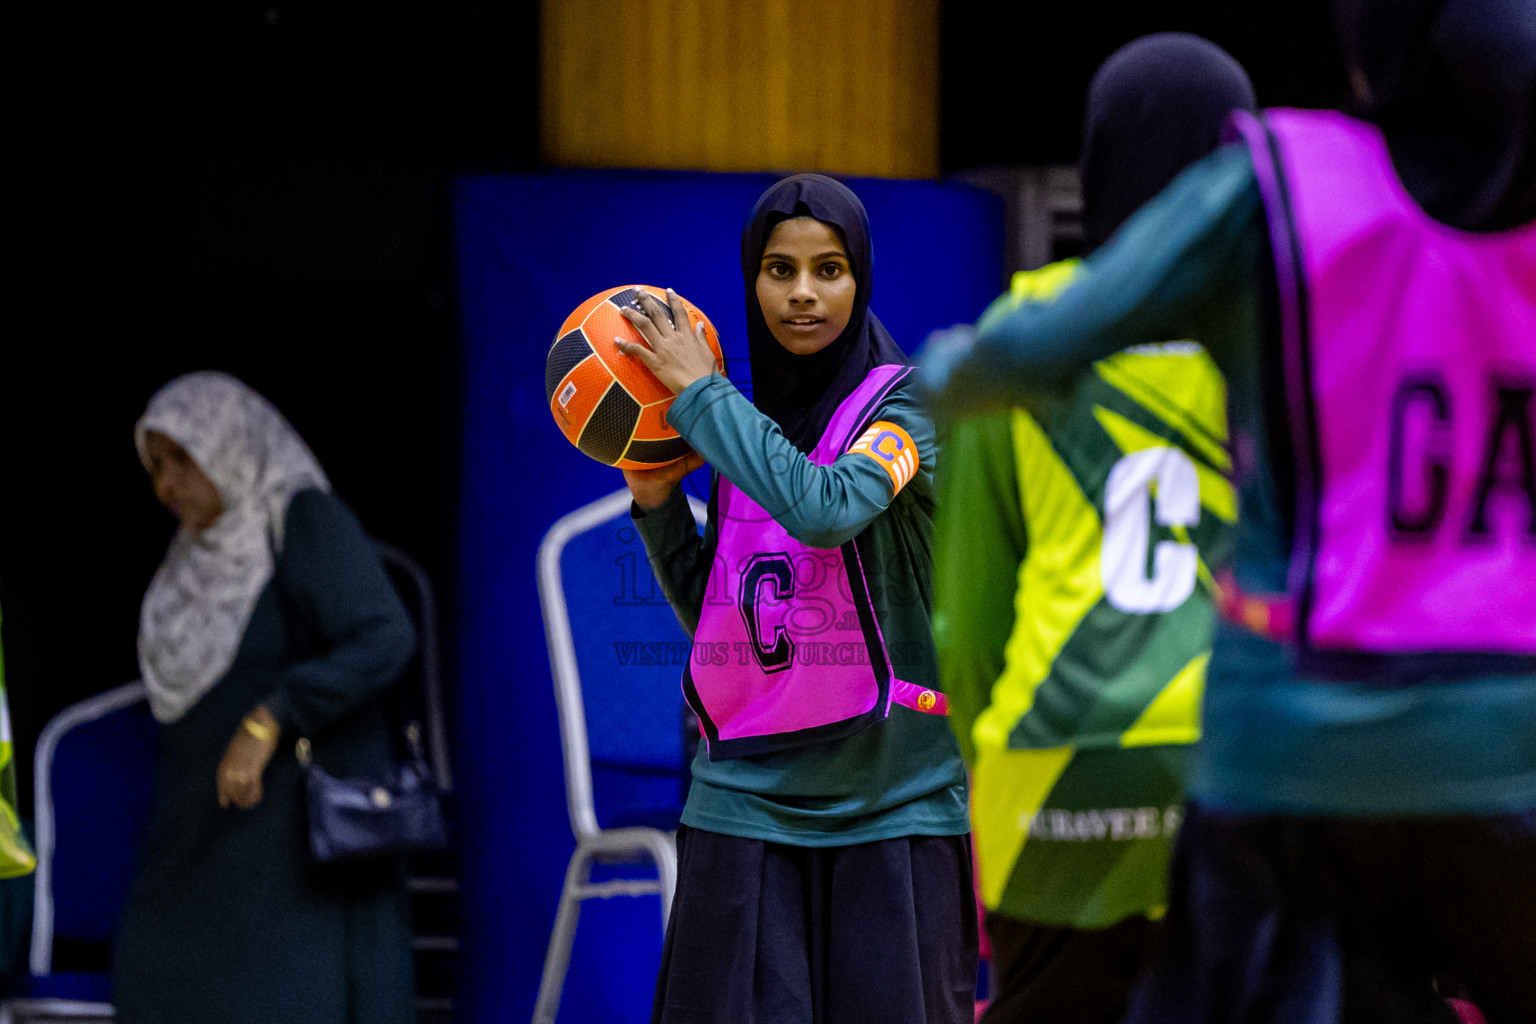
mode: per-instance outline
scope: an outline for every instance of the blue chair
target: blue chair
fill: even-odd
[[[436,596],[430,577],[416,560],[396,547],[375,541],[386,571],[416,627],[418,649],[400,680],[405,699],[393,702],[399,714],[409,714],[442,796],[445,814],[453,828],[452,778],[448,742],[446,695],[442,673]],[[421,1024],[450,1019],[456,1009],[461,931],[460,890],[455,852],[451,849],[413,858],[408,865],[408,885],[411,899],[417,1012]]]
[[[419,717],[423,733],[420,740],[440,790],[445,794],[452,793],[453,785],[448,749],[446,699],[442,677],[440,642],[435,591],[429,576],[417,561],[400,549],[383,542],[374,541],[387,575],[404,603],[416,629],[418,650],[400,683],[410,691],[407,708]]]
[[[558,1011],[582,902],[594,898],[659,895],[664,931],[676,881],[675,833],[689,782],[680,678],[690,643],[657,584],[630,518],[630,494],[625,488],[563,516],[545,533],[537,557],[537,579],[558,711],[569,817],[576,841],[555,918],[533,1017],[534,1024],[552,1024]],[[593,881],[593,865],[626,865],[654,863],[657,877],[622,877]],[[704,522],[704,504],[689,498],[696,522]]]
[[[5,1001],[4,1012],[15,1021],[73,1020],[110,1020],[110,945],[130,884],[135,860],[151,810],[159,728],[148,711],[143,683],[135,681],[69,706],[49,721],[36,746],[34,772],[37,863],[29,970],[21,994]]]

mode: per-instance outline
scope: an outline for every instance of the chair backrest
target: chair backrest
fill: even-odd
[[[407,607],[417,631],[417,648],[401,684],[410,687],[409,702],[413,713],[419,716],[424,732],[422,739],[428,759],[441,790],[445,793],[452,791],[452,778],[448,748],[444,689],[442,679],[440,641],[435,593],[430,578],[420,564],[400,549],[381,542],[375,542],[391,581]]]
[[[148,711],[143,683],[135,681],[67,707],[51,720],[39,737],[35,753],[35,811],[38,863],[35,881],[33,929],[29,967],[33,976],[51,973],[55,940],[106,952],[126,899],[137,854],[152,808],[159,728]]]
[[[629,518],[630,494],[625,488],[563,516],[549,529],[539,547],[537,576],[560,723],[571,826],[579,839],[600,829],[638,824],[667,829],[676,828],[687,786],[683,703],[680,681],[691,644],[653,576],[643,544]],[[696,521],[702,523],[706,514],[702,502],[689,498]]]

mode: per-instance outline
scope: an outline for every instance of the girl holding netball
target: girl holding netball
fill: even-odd
[[[753,400],[722,375],[702,335],[672,327],[688,321],[674,295],[670,314],[653,298],[625,313],[649,345],[619,344],[678,394],[667,418],[697,453],[668,467],[624,474],[636,501],[632,512],[658,581],[696,644],[682,682],[703,734],[678,838],[680,872],[652,1017],[657,1023],[778,1021],[955,1024],[972,1019],[977,943],[964,768],[938,691],[930,625],[934,430],[913,396],[910,363],[869,308],[873,266],[866,211],[850,189],[822,175],[797,175],[774,184],[759,200],[743,233],[742,251]],[[678,485],[683,475],[707,461],[713,470],[709,519],[701,538]]]

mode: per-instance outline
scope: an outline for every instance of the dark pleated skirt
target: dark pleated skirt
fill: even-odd
[[[974,1020],[978,931],[969,836],[913,836],[841,847],[807,848],[728,836],[683,826],[678,835],[679,869],[677,890],[666,935],[652,1019],[659,1024],[968,1024]]]

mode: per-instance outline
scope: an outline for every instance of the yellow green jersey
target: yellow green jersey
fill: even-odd
[[[945,440],[936,536],[936,634],[943,687],[951,700],[951,719],[973,772],[973,821],[984,903],[991,909],[1025,920],[1074,927],[1104,927],[1132,914],[1160,914],[1171,842],[1180,818],[1185,752],[1199,736],[1199,702],[1211,640],[1215,567],[1229,555],[1236,505],[1228,471],[1224,382],[1204,348],[1188,340],[1129,348],[1094,365],[1063,400],[1032,415],[1017,409],[956,425]],[[982,320],[1024,301],[1047,301],[1078,272],[1072,261],[1021,274]]]

